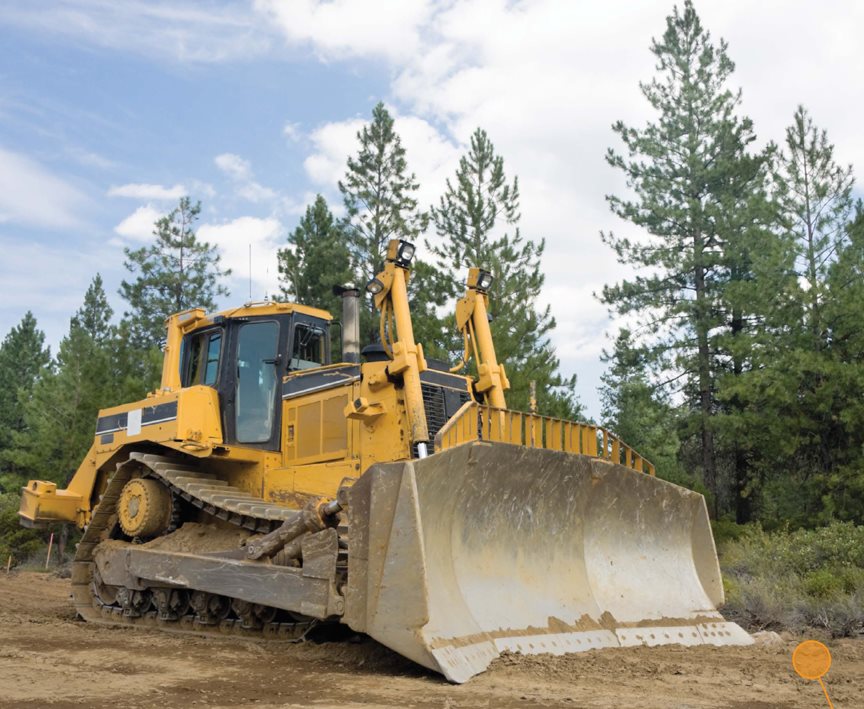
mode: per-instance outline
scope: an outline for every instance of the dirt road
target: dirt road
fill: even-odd
[[[69,582],[49,575],[23,572],[7,576],[0,571],[0,707],[109,707],[120,709],[139,707],[365,707],[589,707],[770,709],[828,707],[818,685],[794,676],[789,659],[795,643],[745,648],[645,648],[598,651],[560,658],[506,656],[466,685],[454,686],[370,641],[290,644],[175,636],[154,631],[133,631],[90,625],[76,620],[69,599]],[[864,641],[829,642],[835,660],[826,684],[837,709],[864,706]]]

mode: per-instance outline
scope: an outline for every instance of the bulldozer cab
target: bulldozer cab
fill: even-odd
[[[215,317],[212,323],[183,336],[179,360],[181,388],[205,385],[217,390],[225,443],[268,450],[279,450],[281,383],[283,376],[290,372],[309,370],[330,364],[329,321],[297,312],[289,314],[278,314],[233,318]]]

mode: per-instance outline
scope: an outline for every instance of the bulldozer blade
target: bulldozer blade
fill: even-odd
[[[374,465],[348,490],[350,526],[348,584],[344,622],[416,662],[441,673],[450,681],[463,682],[483,670],[502,652],[563,654],[609,647],[669,644],[743,645],[753,643],[749,635],[735,623],[726,622],[717,609],[724,601],[719,567],[703,496],[627,467],[584,456],[507,444],[468,443],[419,460]]]

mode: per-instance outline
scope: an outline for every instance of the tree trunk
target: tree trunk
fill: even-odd
[[[695,272],[694,283],[696,294],[696,316],[694,325],[697,337],[697,364],[699,384],[699,397],[701,440],[701,453],[704,484],[713,497],[713,511],[716,518],[718,508],[715,452],[713,432],[711,428],[712,402],[711,369],[708,335],[709,325],[705,278],[705,269],[703,263],[703,239],[701,233],[694,236],[694,250]]]
[[[748,488],[751,481],[751,475],[746,454],[737,438],[733,442],[734,489],[736,522],[740,524],[745,524],[751,521],[752,511],[752,500],[748,493]],[[736,338],[740,336],[744,328],[743,314],[740,308],[733,308],[731,324],[731,331],[734,343]],[[738,348],[733,344],[733,374],[737,379],[743,372],[743,359],[738,352]],[[730,403],[734,415],[740,416],[743,412],[743,405],[739,396],[735,395]]]

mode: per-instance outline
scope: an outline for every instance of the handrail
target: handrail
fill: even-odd
[[[649,475],[655,475],[655,466],[612,433],[603,427],[534,414],[495,408],[467,401],[448,422],[440,429],[435,438],[435,453],[472,441],[500,442],[584,455],[619,464]]]

